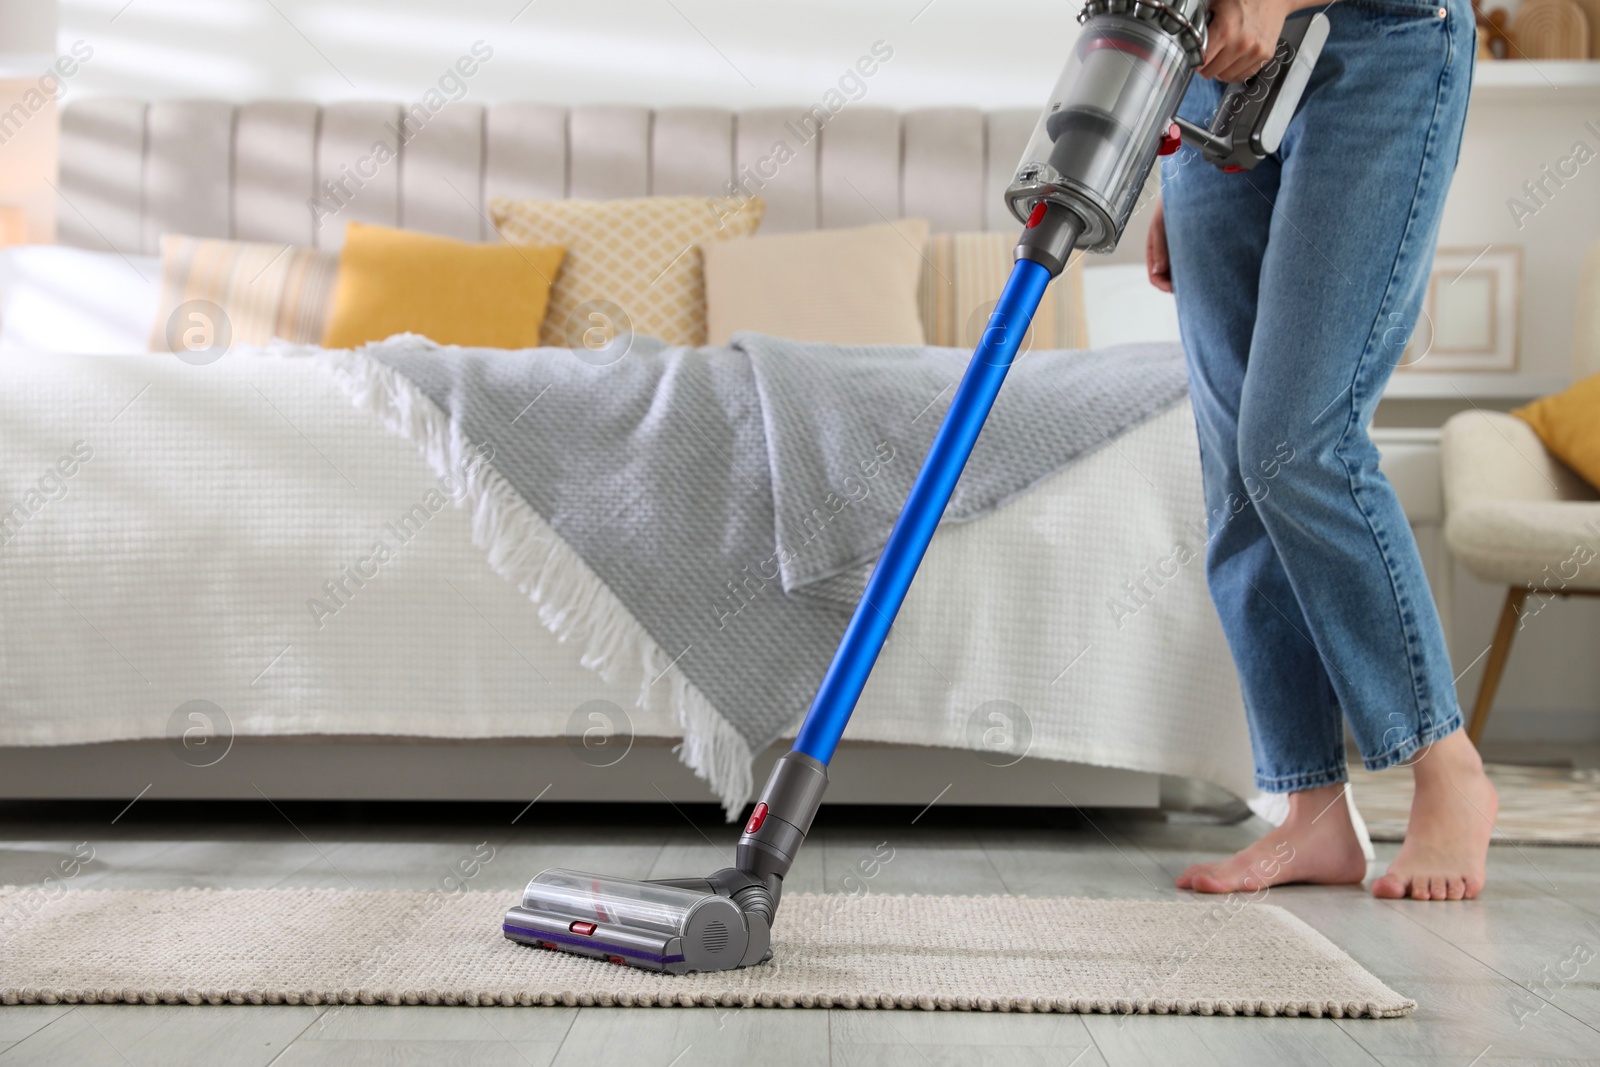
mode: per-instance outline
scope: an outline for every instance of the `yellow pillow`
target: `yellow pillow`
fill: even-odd
[[[438,343],[513,349],[537,346],[551,287],[563,260],[563,248],[469,243],[448,238],[353,222],[347,225],[334,304],[321,344],[328,348],[347,348],[406,332],[421,334]]]
[[[1600,488],[1600,373],[1580,380],[1563,392],[1544,398],[1511,412],[1532,426],[1550,452],[1596,488]]]
[[[207,301],[220,307],[226,322],[226,339],[222,345],[264,344],[275,336],[299,343],[317,343],[323,333],[339,264],[334,253],[267,243],[242,242],[164,234],[162,240],[162,285],[150,342],[150,351],[177,351],[185,346],[184,339],[196,319],[193,308],[182,310],[195,301]]]
[[[615,330],[621,317],[632,331],[681,346],[706,343],[705,290],[700,244],[753,235],[765,214],[765,202],[759,199],[681,196],[609,200],[517,201],[499,197],[491,202],[491,217],[498,231],[511,242],[561,245],[567,249],[565,265],[553,289],[541,336],[544,345],[578,347],[597,325]]]
[[[854,228],[786,234],[707,244],[704,248],[709,343],[725,345],[736,331],[752,331],[796,340],[848,344],[922,345],[925,339],[918,308],[918,284],[929,227],[924,219],[906,219]]]

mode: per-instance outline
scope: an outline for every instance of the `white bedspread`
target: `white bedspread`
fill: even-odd
[[[560,736],[579,705],[598,697],[628,708],[640,736],[674,736],[665,715],[636,708],[637,688],[604,683],[543,628],[530,602],[489,569],[464,512],[446,506],[405,537],[399,520],[439,485],[413,447],[358,410],[312,361],[243,350],[202,368],[159,356],[0,356],[0,723],[0,745],[34,745],[161,737],[179,705],[200,698],[222,707],[238,735]],[[1010,700],[1028,715],[1034,756],[1202,778],[1248,796],[1251,756],[1239,693],[1197,558],[1183,567],[1170,561],[1178,541],[1200,549],[1192,524],[1202,518],[1196,445],[1188,406],[1182,404],[985,519],[940,531],[849,731],[852,738],[975,748],[974,711],[992,700]],[[345,573],[371,569],[378,541],[390,557],[358,588]],[[344,604],[327,595],[327,582],[345,583]],[[1144,585],[1136,601],[1124,583]]]

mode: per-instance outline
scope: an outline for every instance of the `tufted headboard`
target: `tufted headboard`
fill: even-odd
[[[849,105],[822,124],[802,109],[727,110],[456,102],[402,121],[402,105],[382,103],[85,100],[67,106],[61,118],[59,239],[62,244],[154,255],[162,232],[339,248],[345,220],[386,223],[478,241],[492,235],[485,208],[491,197],[608,198],[654,195],[725,195],[732,180],[768,200],[764,233],[859,225],[905,215],[928,218],[937,232],[1012,228],[1001,198],[1036,118],[1032,110],[931,109],[903,112]]]

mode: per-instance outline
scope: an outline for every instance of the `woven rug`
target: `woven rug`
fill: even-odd
[[[1600,846],[1600,770],[1519,766],[1507,764],[1486,764],[1486,770],[1498,792],[1500,808],[1492,841],[1497,844]],[[1413,790],[1411,773],[1405,767],[1372,773],[1353,765],[1349,771],[1355,800],[1374,841],[1401,841],[1404,837]]]
[[[705,1006],[818,1007],[1387,1017],[1408,1013],[1416,1004],[1387,987],[1316,931],[1278,907],[1241,898],[1193,903],[1002,897],[795,895],[784,898],[775,932],[775,958],[766,965],[738,971],[673,977],[518,945],[503,939],[498,926],[515,893],[328,890],[78,890],[46,899],[37,887],[0,889],[0,1003],[45,1002]]]

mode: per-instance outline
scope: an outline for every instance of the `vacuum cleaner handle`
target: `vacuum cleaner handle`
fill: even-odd
[[[1182,140],[1198,150],[1206,161],[1231,173],[1250,169],[1278,150],[1290,119],[1297,108],[1331,29],[1327,15],[1319,12],[1309,17],[1287,19],[1273,58],[1249,80],[1227,85],[1208,129],[1175,117]]]

